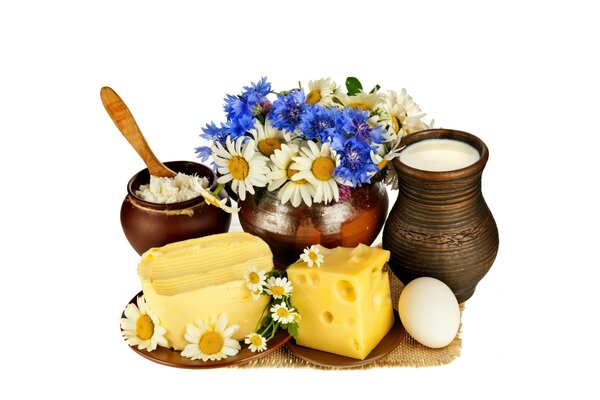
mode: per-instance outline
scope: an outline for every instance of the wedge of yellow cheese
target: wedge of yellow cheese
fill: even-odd
[[[167,332],[165,336],[170,346],[181,351],[187,343],[184,336],[187,324],[193,324],[197,319],[206,320],[213,316],[226,315],[229,324],[237,324],[239,329],[233,337],[239,341],[255,329],[262,312],[269,301],[267,296],[261,296],[258,300],[254,300],[244,281],[243,273],[249,266],[254,265],[260,270],[269,271],[273,269],[272,254],[267,244],[261,239],[247,233],[236,232],[215,235],[169,244],[159,248],[152,248],[143,254],[138,267],[138,273],[147,304],[156,315]]]
[[[319,269],[314,265],[311,269],[301,260],[288,267],[288,279],[292,282],[294,289],[292,296],[293,303],[300,313],[299,334],[296,343],[299,345],[358,359],[365,359],[392,327],[394,320],[388,273],[382,269],[390,257],[390,252],[379,248],[372,248],[362,244],[355,248],[338,247],[332,250],[318,245],[320,253],[324,255],[324,261]]]

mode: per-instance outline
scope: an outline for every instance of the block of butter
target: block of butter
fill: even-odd
[[[394,320],[388,273],[382,269],[390,257],[390,252],[379,248],[372,248],[362,244],[355,248],[342,248],[328,249],[319,245],[318,250],[325,256],[320,268],[314,266],[310,269],[304,261],[299,260],[288,268],[288,279],[292,282],[294,289],[292,296],[293,303],[300,313],[299,332],[296,344],[357,359],[365,359],[392,327]]]
[[[192,324],[197,320],[205,320],[225,313],[229,324],[237,324],[239,329],[232,338],[240,340],[254,329],[268,301],[267,295],[255,301],[246,285],[243,274],[248,267],[254,265],[260,270],[269,271],[273,269],[272,254],[267,244],[256,236],[241,232],[220,234],[168,244],[159,248],[153,248],[144,253],[138,266],[138,273],[147,304],[156,315],[167,332],[165,336],[170,346],[181,351],[187,343],[184,336],[187,324]]]

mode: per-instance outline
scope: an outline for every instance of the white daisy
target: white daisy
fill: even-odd
[[[244,273],[244,278],[246,282],[246,286],[250,291],[254,292],[258,292],[258,294],[261,294],[263,290],[263,286],[266,282],[266,272],[262,270],[258,272],[256,265],[251,265]]]
[[[268,186],[268,191],[274,191],[280,187],[277,195],[283,205],[289,200],[294,207],[298,207],[302,201],[309,207],[312,205],[312,197],[316,194],[314,186],[304,179],[296,181],[290,180],[298,171],[291,168],[293,162],[292,158],[298,156],[299,149],[297,145],[293,144],[283,144],[280,149],[275,151],[271,158],[272,170],[268,176],[270,182]]]
[[[213,145],[212,152],[215,163],[218,167],[218,171],[221,176],[217,179],[219,183],[226,183],[231,181],[231,187],[239,196],[240,200],[245,200],[247,190],[251,194],[255,194],[254,187],[263,187],[267,185],[267,178],[266,176],[269,171],[267,164],[268,159],[257,151],[255,141],[246,137],[240,137],[233,143],[228,136],[226,139],[226,150],[218,141]]]
[[[397,135],[392,141],[384,143],[378,145],[376,152],[371,151],[371,160],[381,171],[385,168],[391,160],[399,156],[401,151],[405,147],[399,145],[403,136]]]
[[[212,193],[201,186],[194,183],[192,185],[195,190],[204,198],[206,203],[211,205],[222,209],[227,212],[232,214],[238,212],[240,208],[232,206],[228,206],[227,203],[228,199],[226,198],[222,199]]]
[[[285,134],[281,131],[273,127],[270,119],[267,119],[264,126],[260,121],[256,120],[254,129],[250,130],[250,134],[254,137],[258,151],[265,156],[268,157],[272,155],[276,149],[280,149],[282,144],[291,140],[290,134]]]
[[[292,157],[294,162],[290,168],[297,171],[291,178],[295,182],[305,179],[315,187],[315,193],[313,197],[313,202],[318,203],[323,202],[326,204],[335,198],[336,202],[339,198],[338,187],[334,177],[334,170],[339,164],[339,160],[330,149],[330,142],[319,145],[309,140],[306,147],[302,147],[300,156]]]
[[[270,308],[271,316],[274,322],[278,322],[284,325],[286,324],[293,323],[296,319],[297,314],[294,308],[288,309],[286,303],[282,302],[283,303],[276,304]]]
[[[249,348],[251,352],[261,352],[267,349],[267,342],[265,338],[261,335],[257,333],[252,332],[247,335],[245,339],[245,344],[249,344]]]
[[[301,313],[300,315],[297,311],[293,313],[294,318],[295,319],[291,322],[298,323],[301,321]]]
[[[122,318],[120,322],[122,333],[128,345],[133,346],[137,345],[139,350],[143,350],[152,351],[156,349],[157,345],[167,347],[168,343],[164,336],[166,329],[160,326],[158,318],[154,315],[146,304],[144,296],[142,295],[136,299],[137,305],[131,303],[126,306],[124,313],[126,318]]]
[[[262,289],[258,290],[251,291],[253,300],[255,301],[259,300],[263,293],[263,289],[261,288]]]
[[[291,294],[293,290],[293,287],[290,281],[288,281],[286,277],[281,278],[277,277],[270,277],[267,282],[265,291],[275,299],[280,299]]]
[[[227,326],[228,321],[225,315],[222,315],[218,318],[213,316],[210,320],[197,320],[195,324],[187,324],[185,338],[189,342],[181,353],[182,356],[190,358],[193,360],[200,359],[203,361],[214,360],[218,360],[236,355],[241,348],[239,341],[232,339],[232,335],[239,329],[238,325]]]
[[[318,104],[324,107],[330,107],[334,105],[333,98],[333,94],[340,90],[335,82],[330,78],[324,78],[314,81],[310,81],[308,85],[309,92],[306,96],[306,103],[311,105]]]
[[[420,108],[407,93],[404,87],[399,95],[394,91],[388,91],[383,102],[385,106],[377,108],[381,111],[381,122],[387,122],[389,129],[391,135],[395,135],[404,136],[422,130],[427,129],[428,125],[421,120],[426,114],[422,112]]]
[[[319,247],[313,244],[312,246],[305,248],[303,254],[300,255],[300,258],[305,262],[306,262],[308,267],[311,268],[316,265],[316,267],[320,267],[324,260],[324,255],[320,253]]]
[[[344,107],[353,108],[364,111],[370,111],[375,110],[380,103],[384,101],[384,96],[380,93],[377,92],[373,93],[367,93],[362,91],[352,96],[342,93],[337,93],[336,96],[341,103]]]

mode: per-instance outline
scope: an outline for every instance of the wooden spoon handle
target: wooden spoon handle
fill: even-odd
[[[119,130],[140,156],[148,168],[150,175],[160,177],[173,177],[177,174],[161,163],[151,150],[129,109],[123,101],[111,87],[103,87],[100,92],[102,102],[107,112]]]

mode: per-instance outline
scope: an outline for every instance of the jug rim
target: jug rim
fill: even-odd
[[[474,175],[482,172],[489,158],[489,151],[487,146],[479,137],[467,132],[458,130],[437,128],[420,131],[410,135],[403,137],[400,146],[403,147],[402,151],[411,145],[425,140],[434,139],[448,139],[461,141],[472,146],[479,152],[480,156],[477,161],[463,168],[447,171],[431,171],[419,169],[409,166],[401,161],[399,157],[393,158],[393,165],[398,172],[418,178],[438,181],[442,181],[459,179]]]

